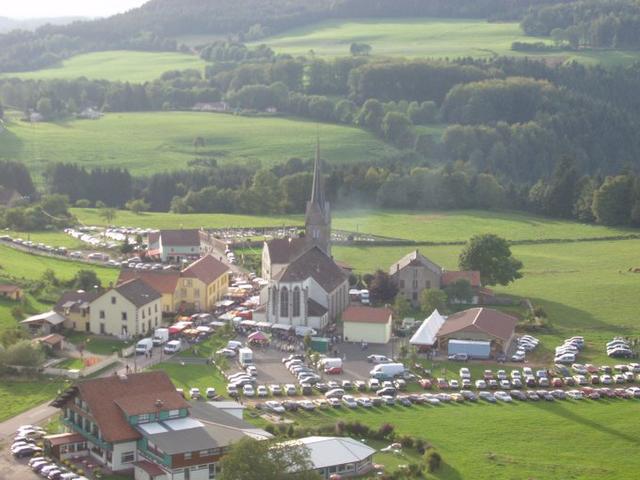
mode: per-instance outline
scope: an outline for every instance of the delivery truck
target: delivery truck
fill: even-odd
[[[153,338],[153,345],[155,346],[159,346],[165,344],[169,339],[169,332],[168,328],[157,328],[154,333]]]
[[[238,349],[238,358],[239,362],[242,367],[246,367],[250,365],[253,365],[253,351],[249,348],[245,347]]]
[[[401,363],[388,363],[384,364],[378,364],[370,371],[370,375],[372,378],[376,378],[380,380],[388,380],[403,375],[405,371],[405,366]]]
[[[152,351],[153,347],[153,342],[152,338],[144,338],[139,341],[136,345],[136,349],[135,350],[137,355],[143,354],[147,354],[148,352]]]

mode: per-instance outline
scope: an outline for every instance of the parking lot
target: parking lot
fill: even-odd
[[[392,348],[390,345],[369,345],[364,351],[359,343],[342,343],[337,345],[338,357],[343,358],[343,372],[339,374],[328,375],[321,372],[317,372],[322,376],[324,381],[335,380],[369,380],[369,372],[374,366],[367,361],[367,356],[373,354],[385,355],[390,357]],[[262,385],[275,384],[297,383],[296,378],[285,367],[282,362],[283,357],[289,356],[289,352],[284,352],[272,347],[253,348],[254,363],[258,371],[257,382]],[[242,370],[235,360],[231,360],[229,369],[227,373],[232,374]],[[326,356],[333,356],[332,351]],[[301,353],[300,350],[294,353]]]

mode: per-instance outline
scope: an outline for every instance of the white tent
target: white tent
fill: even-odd
[[[426,318],[411,338],[409,343],[412,345],[421,346],[433,346],[436,340],[438,332],[444,323],[445,319],[436,308],[428,318]]]

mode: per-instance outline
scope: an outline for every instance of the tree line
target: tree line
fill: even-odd
[[[557,44],[565,44],[573,48],[583,47],[610,48],[629,48],[634,49],[640,47],[640,4],[633,0],[580,0],[567,3],[535,6],[522,18],[521,26],[527,35],[551,36]]]

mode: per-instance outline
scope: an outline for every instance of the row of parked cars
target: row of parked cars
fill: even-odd
[[[525,362],[526,354],[536,349],[540,342],[537,338],[530,335],[524,335],[517,339],[517,348],[516,352],[512,356],[510,361],[519,362]]]
[[[10,448],[11,453],[17,458],[26,457],[31,457],[36,454],[42,453],[42,448],[36,444],[45,435],[45,431],[40,427],[33,425],[23,425],[17,430]]]
[[[21,238],[13,238],[8,235],[0,235],[0,241],[11,243],[25,247],[31,249],[37,250],[48,253],[53,254],[66,256],[68,252],[66,248],[62,247],[55,247],[41,243],[37,243],[29,240],[25,240]]]
[[[609,357],[616,358],[629,358],[633,357],[634,353],[631,346],[630,342],[623,338],[617,337],[611,341],[606,344],[606,352]]]
[[[559,364],[570,364],[575,362],[578,354],[583,349],[585,344],[583,336],[575,336],[565,340],[562,345],[556,347],[555,352],[554,363]]]
[[[46,457],[34,457],[29,460],[28,464],[34,472],[38,473],[41,476],[49,480],[88,480],[87,478],[70,471],[64,467],[61,466]]]

